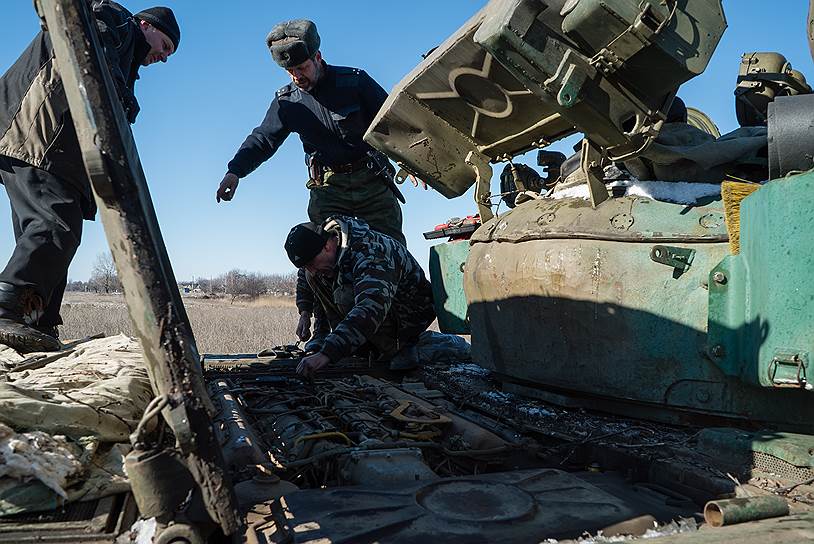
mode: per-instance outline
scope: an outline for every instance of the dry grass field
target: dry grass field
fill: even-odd
[[[268,297],[251,301],[237,300],[231,304],[229,298],[219,299],[207,299],[184,297],[184,302],[196,339],[199,353],[255,353],[265,348],[294,342],[296,338],[294,332],[298,320],[293,298]],[[98,333],[112,335],[120,332],[133,336],[133,330],[122,295],[105,295],[70,292],[65,295],[62,312],[64,324],[60,331],[62,340],[82,338]]]

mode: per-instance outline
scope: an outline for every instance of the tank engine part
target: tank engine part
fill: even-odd
[[[125,457],[125,470],[130,480],[133,493],[142,516],[146,518],[163,518],[169,514],[176,512],[181,504],[186,501],[191,492],[194,483],[191,475],[184,462],[175,454],[165,449],[144,451],[134,450]]]
[[[358,451],[352,452],[346,456],[341,469],[343,479],[352,484],[360,485],[389,486],[395,484],[437,479],[438,477],[425,463],[421,450],[417,448],[401,448],[389,450]]]
[[[217,439],[222,447],[225,462],[232,472],[240,472],[251,466],[264,464],[269,462],[268,458],[260,448],[246,417],[242,399],[231,391],[228,384],[224,379],[215,380],[209,387],[210,396],[217,411],[217,415],[213,420]]]
[[[377,486],[437,478],[439,474],[445,476],[482,472],[489,466],[501,466],[503,453],[512,445],[496,434],[450,411],[444,403],[435,404],[388,382],[367,376],[325,380],[309,383],[293,380],[282,387],[255,382],[251,377],[243,381],[235,375],[227,381],[233,395],[240,400],[256,433],[280,475],[302,487],[318,487],[328,482],[334,485],[361,484]]]

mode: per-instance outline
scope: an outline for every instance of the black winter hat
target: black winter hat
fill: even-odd
[[[134,17],[150,24],[168,36],[174,45],[176,51],[180,40],[180,29],[173,12],[170,8],[164,7],[152,7],[136,13]]]
[[[298,268],[302,268],[311,262],[322,250],[331,234],[323,229],[321,225],[318,225],[312,222],[307,222],[294,226],[289,233],[285,242],[284,246],[290,260]]]
[[[305,19],[297,19],[283,22],[275,25],[265,40],[275,62],[283,68],[290,68],[298,65],[313,57],[320,48],[320,39],[315,23]]]

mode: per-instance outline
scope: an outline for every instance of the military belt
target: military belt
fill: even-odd
[[[354,161],[345,164],[326,166],[325,168],[335,173],[346,174],[354,172],[363,168],[367,168],[371,169],[372,167],[370,157],[364,156]]]

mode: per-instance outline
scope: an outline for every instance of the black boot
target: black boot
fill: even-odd
[[[61,343],[54,337],[39,331],[26,324],[25,317],[41,313],[42,305],[42,299],[30,289],[17,287],[4,282],[0,282],[0,343],[4,344],[21,353],[27,353],[41,351],[57,351],[61,349]]]
[[[48,336],[50,336],[56,339],[59,339],[59,333],[58,326],[54,325],[45,325],[37,324],[35,327],[36,330]]]

